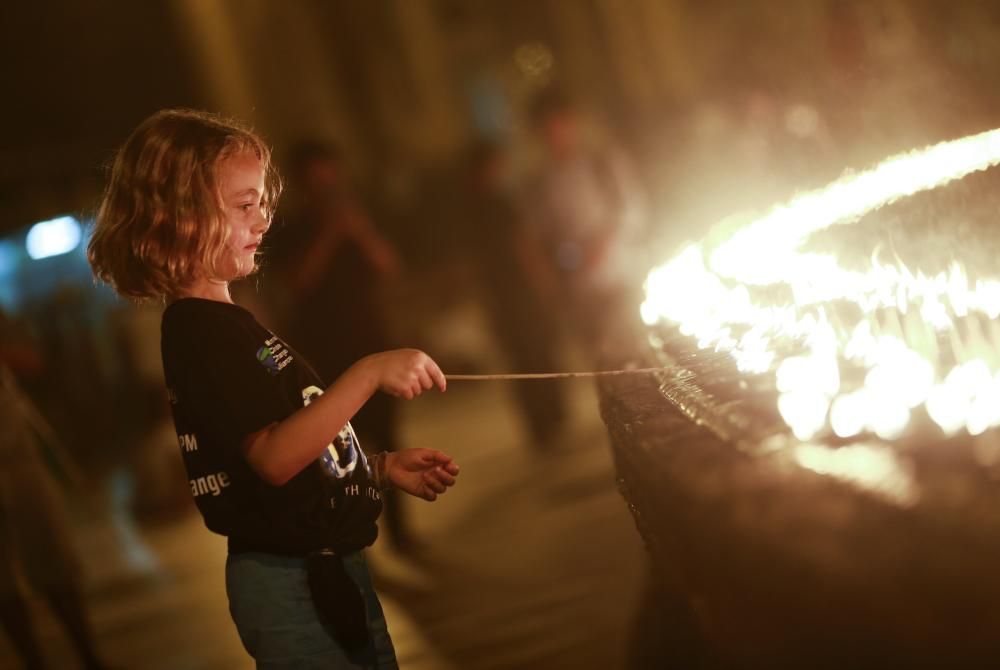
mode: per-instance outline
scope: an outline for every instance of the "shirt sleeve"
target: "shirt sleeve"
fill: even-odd
[[[185,355],[187,366],[185,390],[191,411],[204,430],[220,437],[224,442],[240,445],[245,437],[283,419],[294,410],[282,394],[273,363],[277,348],[285,348],[279,339],[263,331],[258,333],[236,320],[222,317],[207,319],[203,327],[188,338]]]

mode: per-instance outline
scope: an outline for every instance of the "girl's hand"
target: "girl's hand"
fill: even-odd
[[[371,355],[363,359],[359,363],[368,367],[373,375],[377,388],[391,395],[410,400],[436,385],[442,392],[446,390],[446,381],[444,375],[436,363],[424,352],[414,349],[400,349]]]
[[[414,448],[386,454],[385,469],[389,480],[396,488],[423,499],[433,501],[455,483],[455,478],[459,472],[459,467],[445,453],[425,448]]]

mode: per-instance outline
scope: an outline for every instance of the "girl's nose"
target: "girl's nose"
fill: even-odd
[[[259,213],[255,220],[251,229],[252,233],[256,235],[262,235],[269,229],[271,222],[270,220],[263,211],[259,211]]]

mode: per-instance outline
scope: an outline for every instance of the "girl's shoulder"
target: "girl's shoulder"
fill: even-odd
[[[246,317],[253,318],[249,311],[243,307],[234,303],[196,297],[182,297],[168,304],[163,313],[164,320],[168,320],[191,318],[231,318],[236,317],[241,318]]]
[[[278,338],[260,324],[247,309],[234,304],[195,298],[184,298],[171,304],[164,310],[161,326],[161,352],[165,371],[189,370],[222,372],[228,375],[236,375],[249,368],[253,369],[269,363],[269,356]]]
[[[162,314],[161,333],[164,340],[185,339],[192,337],[215,339],[231,339],[234,335],[251,334],[255,335],[264,330],[249,311],[239,305],[201,298],[182,298],[168,305]]]

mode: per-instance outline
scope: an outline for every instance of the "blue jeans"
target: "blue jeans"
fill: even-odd
[[[226,585],[231,613],[242,642],[261,670],[298,669],[371,670],[398,669],[394,650],[380,603],[374,590],[363,554],[359,552],[342,557],[346,571],[359,588],[364,598],[371,642],[359,651],[348,653],[338,643],[331,630],[321,622],[309,592],[305,559],[253,552],[229,554],[226,566]]]

